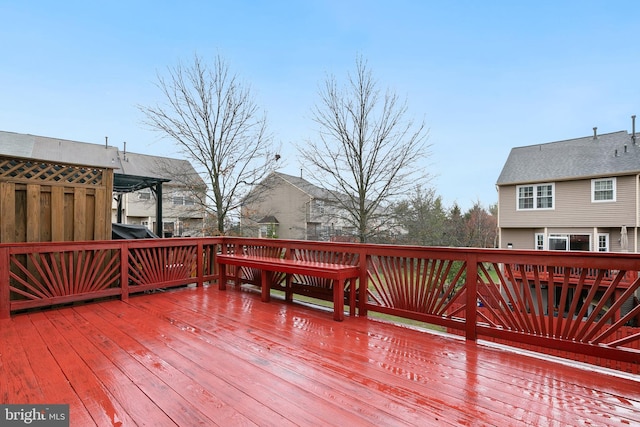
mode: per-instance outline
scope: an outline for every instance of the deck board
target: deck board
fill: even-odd
[[[259,294],[231,288],[222,293],[215,287],[181,289],[52,310],[22,314],[0,322],[0,392],[1,403],[70,403],[72,425],[219,425],[224,426],[351,425],[391,426],[412,425],[640,425],[640,378],[624,378],[408,328],[362,318],[346,318],[344,322],[333,322],[331,313],[273,299],[271,303],[261,303]]]

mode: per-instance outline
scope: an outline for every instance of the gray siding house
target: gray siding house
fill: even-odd
[[[640,143],[635,136],[635,122],[633,132],[622,131],[598,135],[596,127],[592,136],[515,148],[512,149],[497,181],[498,195],[498,221],[500,248],[628,252],[638,252],[638,232],[640,213]]]

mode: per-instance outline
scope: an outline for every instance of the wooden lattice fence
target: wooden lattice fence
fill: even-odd
[[[96,240],[111,239],[111,195],[113,187],[113,170],[108,168],[67,164],[30,159],[25,159],[0,156],[0,243]]]

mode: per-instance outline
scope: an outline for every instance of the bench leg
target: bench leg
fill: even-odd
[[[333,280],[333,288],[334,310],[334,320],[339,321],[344,321],[344,280]]]
[[[286,274],[285,289],[285,298],[287,302],[291,302],[293,301],[292,280],[292,275],[290,274]]]
[[[270,284],[268,280],[267,279],[267,271],[262,269],[261,274],[261,300],[264,302],[269,302],[270,300]]]
[[[354,317],[356,312],[356,280],[354,279],[348,279],[349,285],[350,285],[349,300],[349,315],[350,317]]]
[[[226,265],[224,264],[219,264],[219,290],[226,290],[227,275],[226,272]]]
[[[234,283],[235,286],[239,286],[242,284],[241,279],[241,273],[242,269],[241,266],[235,266]]]

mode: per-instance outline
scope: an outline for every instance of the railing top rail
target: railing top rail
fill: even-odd
[[[125,246],[133,248],[167,247],[185,245],[191,245],[199,243],[200,241],[204,244],[215,244],[223,242],[221,237],[211,237],[205,238],[192,237],[188,238],[154,239],[133,239],[111,240],[71,241],[43,242],[34,242],[4,243],[0,244],[0,248],[7,248],[11,254],[19,254],[39,252],[60,252],[105,249],[118,249]]]
[[[640,271],[640,253],[630,253],[559,251],[469,248],[463,247],[442,247],[408,246],[385,244],[366,244],[342,242],[328,242],[281,239],[268,239],[237,237],[217,236],[215,237],[198,237],[159,239],[82,241],[1,243],[0,248],[8,248],[10,253],[16,254],[34,252],[116,249],[125,246],[131,248],[164,247],[198,244],[232,244],[290,248],[295,249],[326,250],[334,252],[365,253],[369,255],[384,256],[412,257],[419,258],[464,259],[470,255],[475,255],[478,262],[534,264],[548,266],[619,269]]]

